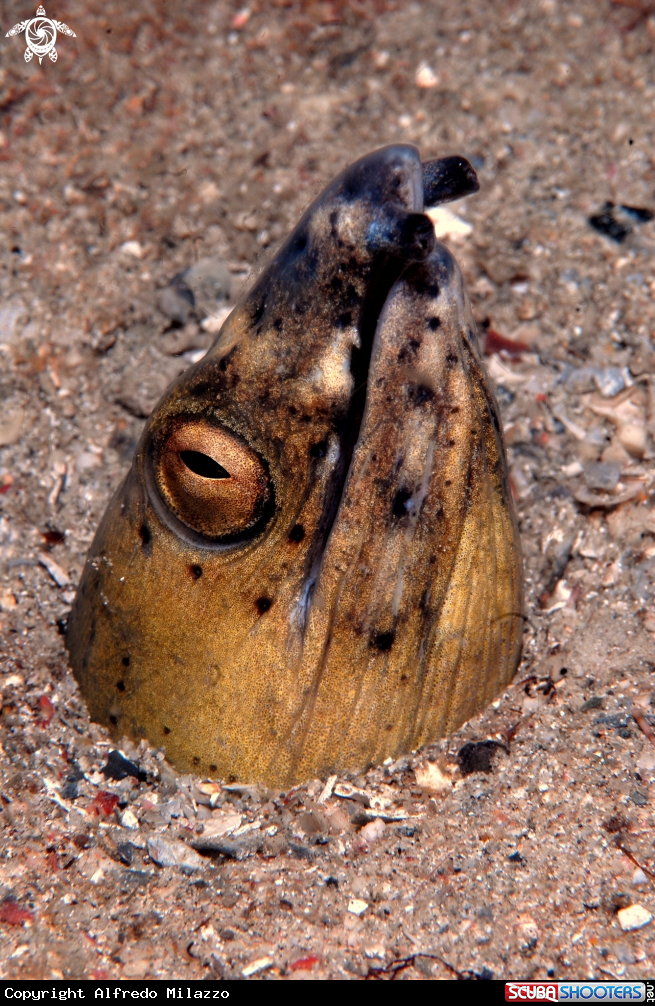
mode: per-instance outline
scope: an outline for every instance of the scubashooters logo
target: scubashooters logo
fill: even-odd
[[[511,1002],[525,1001],[546,1002],[557,1002],[564,1001],[572,1003],[588,1002],[593,1003],[622,1001],[641,1002],[646,1001],[646,982],[554,982],[540,983],[516,982],[514,983],[505,983],[505,1000]]]
[[[5,37],[17,35],[24,31],[27,45],[24,55],[25,62],[30,62],[34,55],[38,56],[40,64],[46,54],[53,63],[57,61],[57,52],[55,48],[57,32],[71,36],[76,37],[75,33],[64,23],[47,18],[45,8],[40,5],[37,10],[34,18],[20,22],[7,32]]]

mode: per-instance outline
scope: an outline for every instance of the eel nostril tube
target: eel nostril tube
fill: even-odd
[[[424,203],[427,208],[461,198],[479,191],[479,182],[475,171],[470,163],[466,158],[459,156],[454,156],[441,159],[428,161],[422,163],[423,173]]]

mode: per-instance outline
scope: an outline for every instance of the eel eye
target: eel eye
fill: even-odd
[[[155,451],[154,465],[156,482],[160,495],[173,514],[188,527],[207,538],[215,540],[238,538],[256,529],[270,513],[273,495],[269,473],[261,459],[243,439],[236,434],[202,419],[190,420],[177,421]]]

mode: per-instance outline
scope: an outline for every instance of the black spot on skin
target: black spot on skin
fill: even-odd
[[[440,327],[441,323],[440,319],[435,316],[428,318],[427,324],[431,331],[436,331]]]
[[[432,389],[423,384],[409,385],[409,393],[412,401],[415,406],[419,406],[435,398]]]
[[[310,447],[309,452],[310,456],[316,458],[322,458],[326,455],[327,451],[327,445],[325,441],[320,441]]]
[[[452,484],[452,480],[448,479],[444,481],[444,485],[449,486]]]
[[[218,362],[218,369],[223,372],[225,372],[229,363],[236,352],[237,347],[235,344]]]
[[[199,757],[195,756],[192,759],[192,763],[194,766],[198,766],[200,764],[200,760]]]
[[[350,326],[352,322],[352,314],[349,312],[344,312],[337,318],[338,324],[341,328],[346,328]]]
[[[291,260],[300,256],[306,250],[308,243],[307,233],[301,231],[291,243],[288,249],[288,259]]]
[[[412,493],[410,489],[403,487],[396,492],[392,506],[392,516],[398,518],[407,516],[407,511],[406,504],[411,499]]]
[[[452,406],[450,410],[451,414],[456,414],[460,412],[459,406]]]
[[[392,630],[386,632],[378,633],[373,637],[371,645],[381,652],[389,652],[393,645],[395,638],[395,632]]]
[[[209,766],[209,770],[212,772],[216,772],[217,770],[217,766],[214,764],[210,764]]]
[[[289,405],[288,410],[289,414],[293,416],[297,415],[297,408],[293,405]]]
[[[210,389],[210,384],[206,381],[201,381],[196,384],[189,387],[188,390],[189,394],[195,397],[200,397],[205,395]],[[225,370],[227,365],[223,366],[222,367],[223,361],[228,358],[223,358],[219,363],[219,368]]]
[[[288,540],[293,543],[298,543],[302,541],[305,536],[305,531],[304,527],[300,524],[295,524],[292,528],[289,533]]]
[[[122,657],[122,663],[124,667],[129,667],[130,665],[130,657],[131,656],[127,655]]]
[[[163,726],[163,731],[164,735],[169,735],[170,733],[171,732],[169,727],[167,726]]]
[[[454,447],[456,442],[454,439],[450,439],[448,442],[448,444],[450,447]]]
[[[414,284],[414,288],[417,294],[435,298],[439,295],[440,291],[438,284],[431,278],[429,279],[424,278],[422,279],[417,279]]]
[[[150,556],[152,552],[152,543],[150,530],[146,524],[142,524],[139,530],[139,535],[141,539],[142,549],[146,556]]]
[[[194,564],[189,567],[189,571],[191,575],[194,580],[198,580],[203,574],[203,570],[201,566]]]
[[[273,327],[276,331],[280,332],[281,331],[283,326],[283,322],[281,318],[276,318],[273,322]]]
[[[120,680],[116,683],[116,687],[119,692],[124,692],[125,690],[125,683],[121,680]]]
[[[446,356],[446,361],[449,366],[455,365],[458,361],[457,355],[450,353]]]
[[[118,718],[117,716],[113,714],[109,714],[109,719],[110,723],[114,726],[116,726],[118,722]]]
[[[260,321],[265,311],[266,307],[266,301],[264,298],[254,309],[252,315],[252,324],[257,325]]]
[[[272,599],[266,596],[261,596],[255,600],[255,606],[259,614],[262,615],[269,610],[273,603]]]

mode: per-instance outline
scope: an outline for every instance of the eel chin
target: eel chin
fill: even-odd
[[[362,158],[337,177],[308,209],[289,238],[229,317],[210,352],[171,386],[146,424],[129,473],[108,505],[87,560],[66,635],[72,666],[93,717],[108,726],[115,737],[149,738],[181,770],[282,786],[343,769],[358,770],[416,748],[457,728],[505,687],[518,665],[523,624],[521,552],[508,482],[499,413],[477,350],[475,328],[459,270],[449,251],[436,241],[425,208],[478,190],[469,162],[457,157],[422,164],[415,147],[395,144]]]

